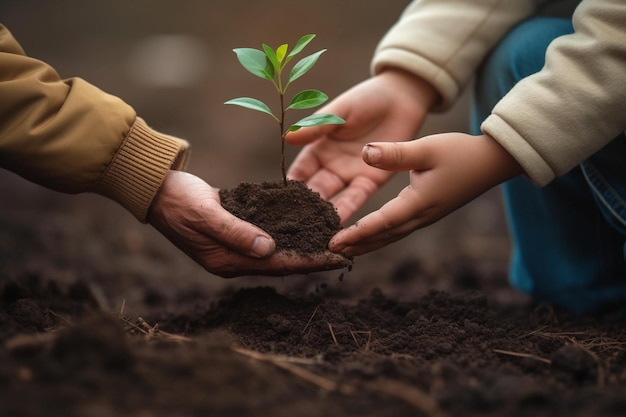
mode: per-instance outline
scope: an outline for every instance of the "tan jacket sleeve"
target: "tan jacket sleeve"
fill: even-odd
[[[515,24],[534,13],[543,0],[414,0],[406,9],[398,21],[387,33],[379,43],[372,62],[372,73],[378,74],[388,67],[401,68],[426,80],[438,90],[441,100],[432,110],[443,111],[451,106],[471,79],[480,63],[501,37]]]
[[[79,78],[62,80],[53,68],[41,61],[28,57],[5,26],[0,25],[0,166],[44,187],[67,193],[94,192],[108,197],[122,205],[141,221],[145,222],[148,209],[168,170],[184,168],[188,147],[186,141],[156,132],[137,116],[131,107],[118,98],[107,94]]]
[[[607,144],[626,129],[626,6],[623,0],[583,0],[573,15],[575,33],[558,38],[548,47],[545,66],[540,72],[526,78],[517,84],[494,108],[491,114],[482,125],[483,131],[493,137],[509,151],[520,163],[529,177],[538,185],[545,185],[557,176],[564,174]]]

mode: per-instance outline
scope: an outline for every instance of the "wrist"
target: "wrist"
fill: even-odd
[[[394,91],[398,91],[405,93],[415,101],[423,109],[427,112],[440,100],[440,96],[437,90],[428,82],[424,79],[410,72],[399,68],[387,67],[380,72],[376,77],[380,77],[386,83],[394,87]]]
[[[154,131],[142,119],[137,118],[122,145],[95,186],[95,191],[114,200],[131,212],[139,220],[145,223],[148,210],[165,177],[171,169],[184,169],[189,146],[186,141]]]
[[[516,176],[524,173],[523,168],[515,158],[495,139],[489,135],[483,134],[482,137],[487,146],[489,158],[486,160],[491,161],[493,176],[497,184],[510,179]]]

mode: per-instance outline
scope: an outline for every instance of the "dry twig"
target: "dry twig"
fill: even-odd
[[[319,305],[317,305],[313,312],[311,316],[302,330],[301,333],[303,335],[310,325],[317,312],[319,308]]]
[[[294,375],[327,391],[334,392],[339,392],[346,395],[352,395],[357,393],[357,387],[351,384],[341,383],[314,373],[300,366],[294,364],[295,361],[302,361],[303,359],[267,354],[239,347],[231,348],[236,352],[256,360],[265,361],[289,372]],[[384,378],[363,386],[364,389],[381,393],[401,400],[430,417],[446,417],[446,413],[439,408],[435,400],[427,394],[417,388],[394,380]],[[308,361],[307,364],[316,365],[317,361]]]
[[[354,331],[350,330],[350,333],[358,349],[361,349],[364,351],[368,351],[370,346],[371,339],[371,335],[372,335],[371,331]],[[357,334],[366,334],[368,337],[364,347],[362,348],[361,347],[356,337]]]
[[[18,334],[5,341],[4,348],[9,352],[24,350],[40,349],[52,345],[57,335],[55,332],[44,332],[46,333],[22,334]]]
[[[448,414],[441,410],[435,400],[430,396],[416,387],[401,383],[398,381],[384,378],[371,385],[375,390],[396,398],[400,399],[430,417],[444,417]]]
[[[621,351],[626,347],[626,343],[618,340],[606,337],[602,335],[596,335],[591,332],[584,331],[556,332],[551,332],[543,331],[549,326],[543,326],[538,329],[522,337],[527,337],[532,336],[544,338],[561,340],[565,343],[569,343],[574,344],[590,356],[597,363],[597,385],[601,388],[605,386],[606,377],[606,369],[610,366],[599,357],[597,351],[604,353],[608,351]]]
[[[149,341],[156,337],[160,337],[168,341],[181,342],[187,342],[192,340],[191,338],[184,336],[167,332],[159,329],[157,323],[153,326],[146,322],[142,317],[138,317],[138,321],[140,326],[146,330],[146,337]]]
[[[332,326],[330,322],[327,322],[328,327],[332,337],[333,341],[335,345],[338,345],[338,342],[334,332]]]
[[[536,360],[547,364],[551,364],[552,362],[551,360],[544,358],[540,357],[536,355],[524,353],[510,351],[498,349],[493,349],[492,351],[496,353],[523,358],[526,358]]]
[[[137,320],[139,324],[135,324],[130,319],[123,317],[119,317],[128,327],[141,333],[145,336],[148,341],[158,339],[175,342],[188,342],[192,340],[191,338],[181,335],[170,333],[159,329],[158,324],[152,326],[141,317],[140,316]]]
[[[314,373],[300,366],[293,364],[291,359],[275,355],[270,355],[259,352],[237,347],[233,347],[233,351],[257,360],[268,362],[297,376],[327,391],[337,391],[346,394],[351,394],[356,390],[353,386],[342,384]]]

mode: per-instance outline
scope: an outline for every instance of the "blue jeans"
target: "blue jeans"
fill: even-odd
[[[538,302],[546,302],[577,312],[593,311],[626,301],[626,252],[625,248],[626,220],[626,138],[621,135],[570,172],[559,177],[543,188],[539,188],[524,177],[518,177],[503,184],[503,194],[508,224],[513,244],[509,279],[514,287],[530,295]],[[487,117],[497,101],[509,91],[517,81],[540,70],[544,63],[546,48],[554,38],[573,32],[571,20],[560,18],[536,17],[521,23],[503,38],[483,64],[478,73],[472,106],[471,125],[473,134],[480,134],[479,124]]]

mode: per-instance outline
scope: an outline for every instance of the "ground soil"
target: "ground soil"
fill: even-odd
[[[321,291],[304,296],[282,294],[270,287],[239,289],[212,303],[181,304],[176,313],[160,311],[144,318],[127,316],[124,311],[102,311],[91,289],[80,281],[68,286],[33,275],[3,283],[0,293],[0,416],[17,416],[355,416],[622,416],[626,407],[626,340],[622,317],[617,311],[597,316],[573,317],[547,306],[518,305],[507,307],[490,302],[484,293],[475,291],[445,292],[433,291],[413,301],[399,302],[375,288],[369,296],[354,303]]]

